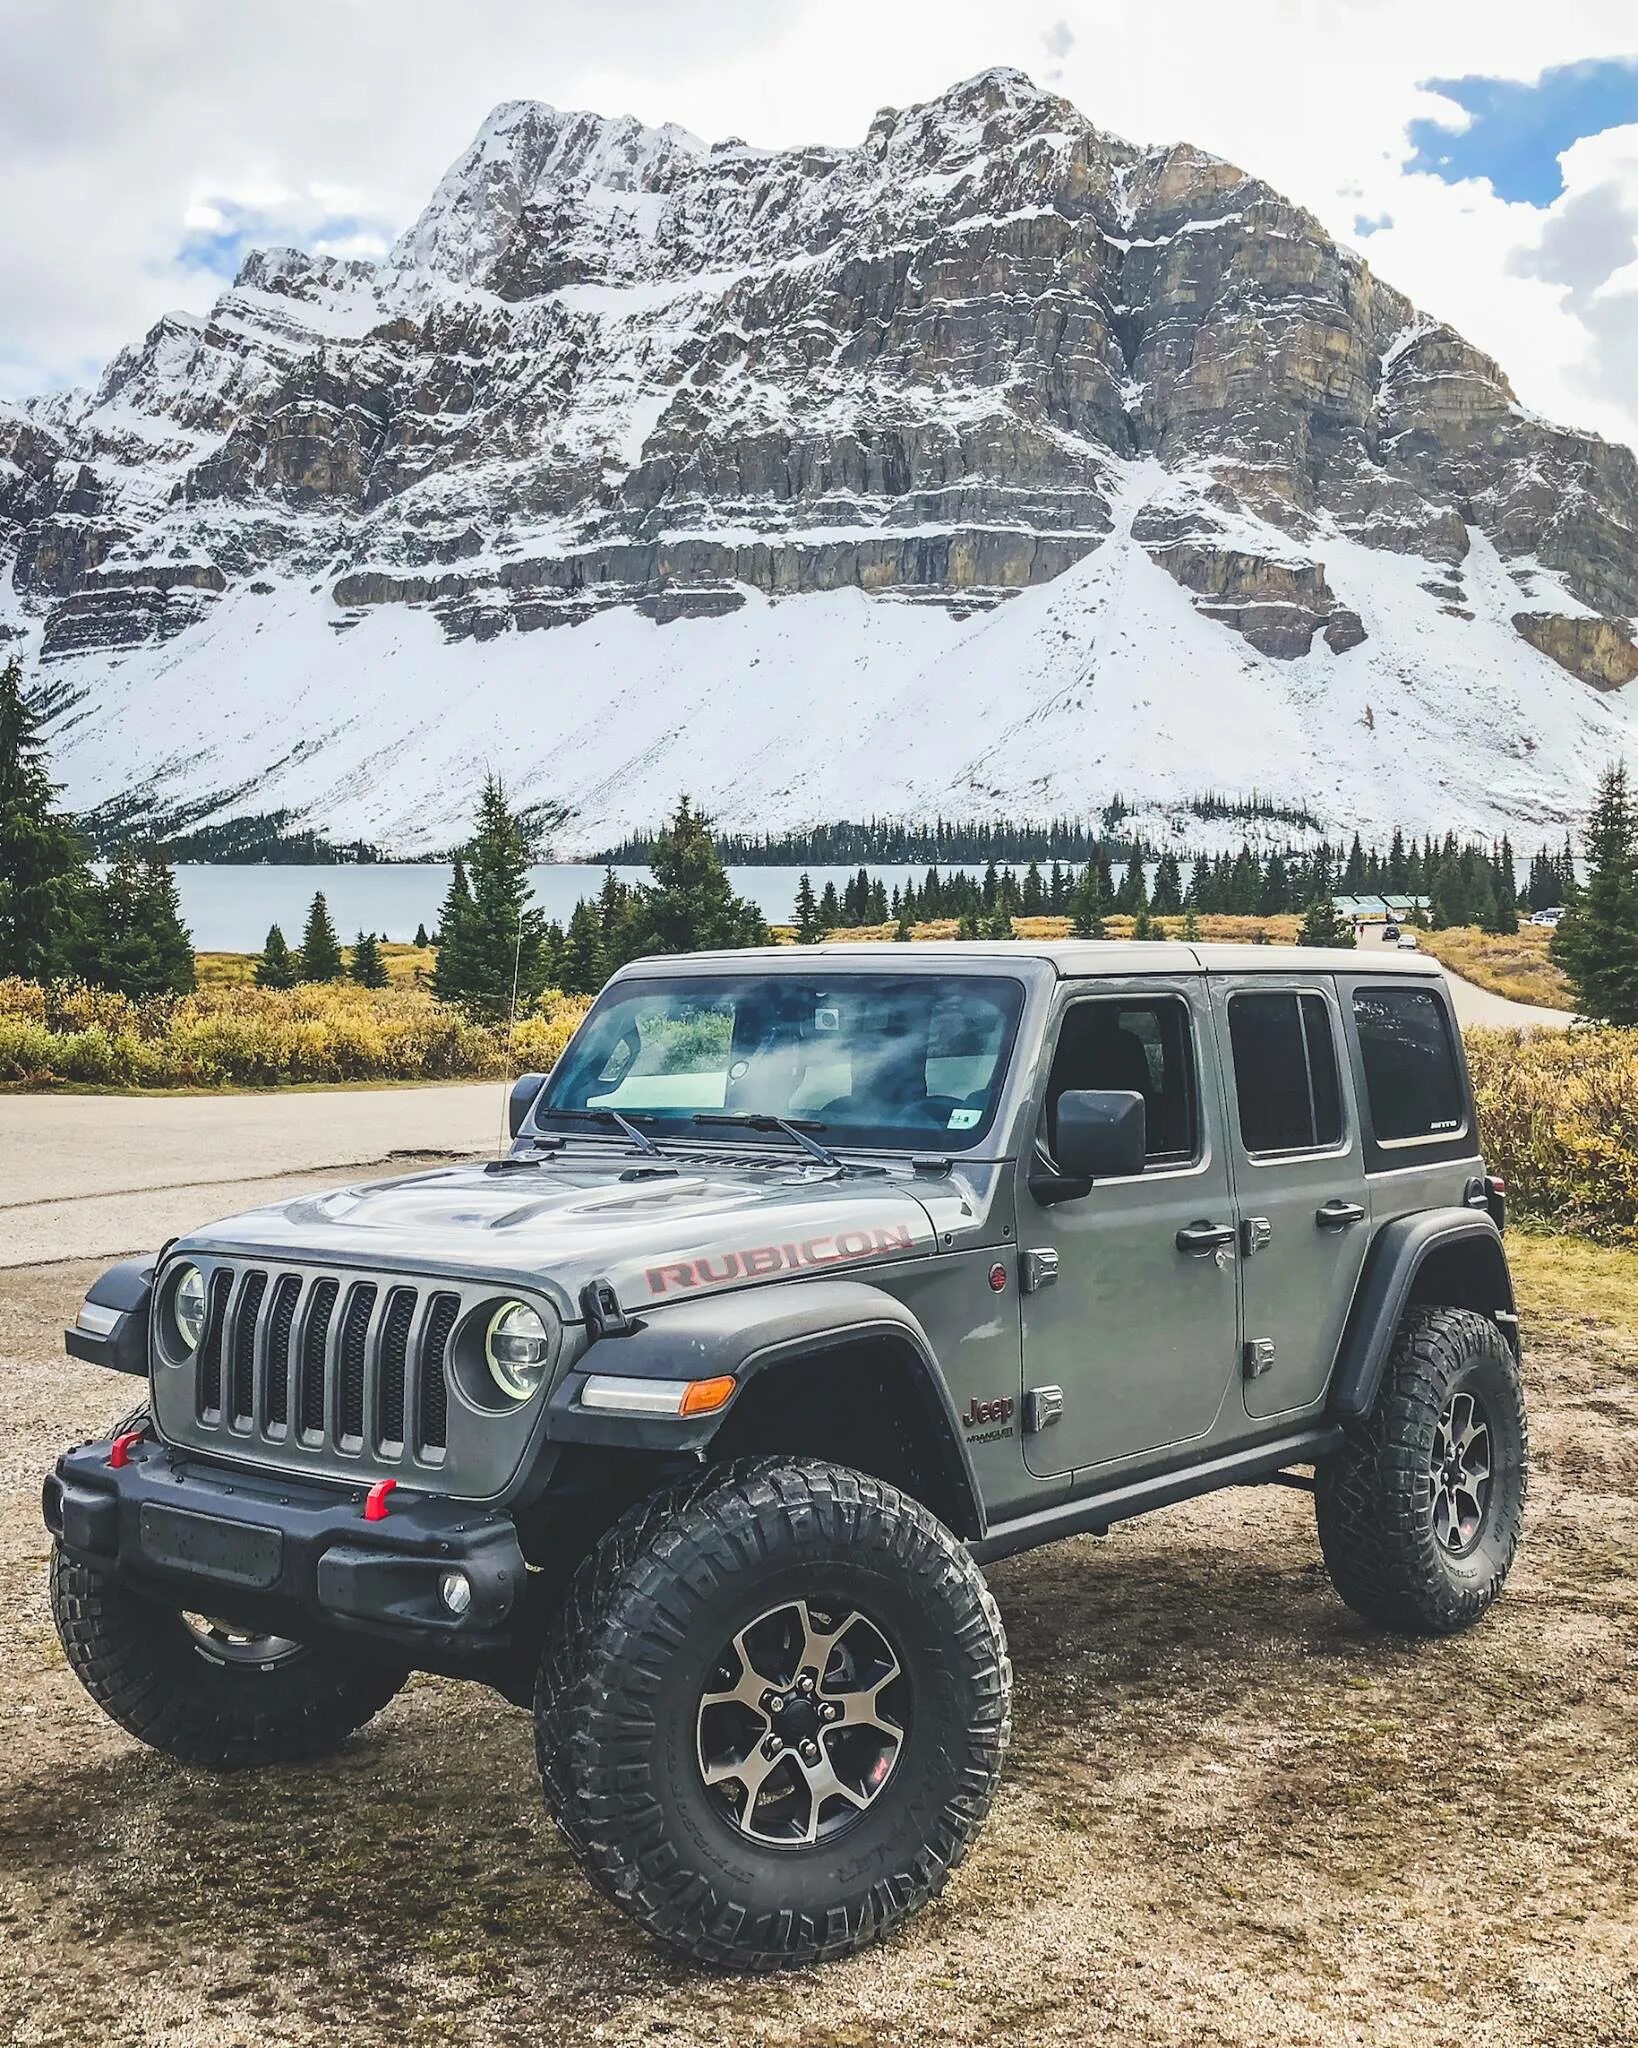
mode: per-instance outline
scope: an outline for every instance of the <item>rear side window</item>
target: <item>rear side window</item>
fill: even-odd
[[[1445,1006],[1430,989],[1408,987],[1356,989],[1353,1001],[1372,1121],[1378,1143],[1411,1142],[1452,1136],[1464,1128],[1465,1097]]]
[[[1333,1030],[1327,1004],[1319,994],[1272,990],[1232,994],[1227,1005],[1241,1139],[1247,1153],[1260,1154],[1322,1150],[1337,1145],[1342,1139],[1341,1093]]]

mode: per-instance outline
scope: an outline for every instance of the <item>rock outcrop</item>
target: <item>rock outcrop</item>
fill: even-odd
[[[188,638],[254,585],[304,594],[356,649],[364,621],[427,612],[447,643],[481,643],[619,612],[700,632],[763,599],[858,596],[979,619],[1030,591],[1075,580],[1127,538],[1168,574],[1197,615],[1243,654],[1339,676],[1384,637],[1369,565],[1404,559],[1457,666],[1463,633],[1528,601],[1517,634],[1600,691],[1620,690],[1638,596],[1638,465],[1632,453],[1524,413],[1498,365],[1414,308],[1307,214],[1251,175],[1186,145],[1144,150],[1116,139],[1015,71],[992,71],[919,108],[883,110],[860,146],[769,151],[518,101],[498,108],[387,259],[375,266],[278,249],[254,252],[208,316],[170,315],[112,363],[98,388],[0,412],[0,627],[72,671],[76,732],[107,676],[94,665]],[[233,784],[289,755],[270,729],[260,764],[237,763]],[[1414,670],[1429,647],[1382,652]]]

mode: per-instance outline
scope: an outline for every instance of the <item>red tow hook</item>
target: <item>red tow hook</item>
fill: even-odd
[[[366,1496],[363,1512],[364,1520],[378,1521],[386,1518],[389,1512],[388,1497],[396,1489],[397,1481],[388,1477],[371,1486]]]
[[[131,1449],[143,1440],[143,1432],[138,1430],[121,1433],[112,1440],[108,1460],[109,1467],[118,1470],[128,1466]]]

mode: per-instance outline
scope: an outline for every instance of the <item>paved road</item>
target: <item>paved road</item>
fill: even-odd
[[[388,1171],[414,1160],[493,1153],[499,1147],[505,1106],[502,1082],[443,1086],[209,1096],[109,1097],[52,1094],[0,1096],[0,1268],[147,1250],[198,1221],[283,1198],[323,1179],[344,1177],[360,1166]]]
[[[1464,1028],[1471,1025],[1524,1029],[1567,1029],[1575,1020],[1574,1012],[1513,1001],[1481,988],[1444,968],[1459,1022]],[[1379,932],[1371,927],[1361,937],[1361,947],[1367,949],[1381,944]]]

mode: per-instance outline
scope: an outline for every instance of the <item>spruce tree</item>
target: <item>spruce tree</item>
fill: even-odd
[[[956,936],[959,941],[976,940],[983,936],[980,921],[979,906],[969,903],[963,908],[958,921]]]
[[[596,995],[607,978],[602,932],[602,922],[595,904],[583,899],[576,906],[569,920],[556,961],[558,982],[567,994]]]
[[[126,849],[115,859],[102,883],[96,887],[89,929],[94,934],[86,971],[99,984],[138,1001],[157,995],[188,993],[196,984],[191,938],[183,924],[172,870],[153,853],[143,858]]]
[[[1169,850],[1162,855],[1158,865],[1151,908],[1158,915],[1177,915],[1183,910],[1183,889],[1178,861],[1175,853]]]
[[[1616,763],[1603,773],[1585,837],[1586,876],[1549,943],[1550,956],[1569,978],[1584,1016],[1623,1027],[1638,1025],[1638,824],[1624,763]]]
[[[1338,910],[1327,885],[1325,893],[1315,895],[1308,906],[1297,936],[1297,945],[1305,947],[1334,947],[1352,949],[1357,945],[1352,925]],[[1266,933],[1262,937],[1266,943]]]
[[[805,870],[800,876],[795,899],[795,922],[797,943],[804,945],[818,943],[824,935],[820,920],[819,904],[814,892],[809,874]]]
[[[818,918],[822,935],[839,928],[842,922],[841,909],[834,881],[828,879],[820,898]]]
[[[375,989],[385,988],[388,984],[388,975],[377,941],[373,934],[361,931],[356,937],[348,969],[349,977],[360,986]]]
[[[304,982],[331,982],[343,978],[343,959],[340,943],[323,892],[316,892],[305,924],[301,950],[301,973]]]
[[[413,941],[414,945],[420,948],[429,947],[432,943],[423,920],[423,922],[418,922]]]
[[[1100,886],[1099,868],[1097,862],[1089,862],[1072,899],[1072,926],[1075,937],[1099,941],[1105,938],[1104,907],[1105,901]]]
[[[56,790],[49,776],[37,717],[24,695],[21,663],[14,655],[0,671],[0,973],[41,981],[69,972],[94,972],[94,961],[87,956],[94,913],[88,851],[68,819],[54,810]]]
[[[607,871],[597,901],[605,978],[636,955],[636,903],[633,889],[618,878],[611,867]]]
[[[257,962],[254,977],[257,986],[276,989],[289,989],[297,985],[299,978],[299,960],[291,951],[279,925],[275,923],[269,929],[263,951]]]
[[[643,952],[670,953],[768,944],[768,927],[756,905],[733,892],[706,818],[695,811],[684,794],[671,821],[658,834],[652,859],[653,885],[641,891],[635,918]]]
[[[456,867],[442,913],[439,954],[432,985],[437,996],[494,1019],[510,1015],[515,997],[519,1009],[529,1006],[545,985],[549,963],[546,956],[544,914],[533,905],[529,879],[530,851],[521,821],[510,811],[502,782],[490,775],[483,786],[474,836]]]

